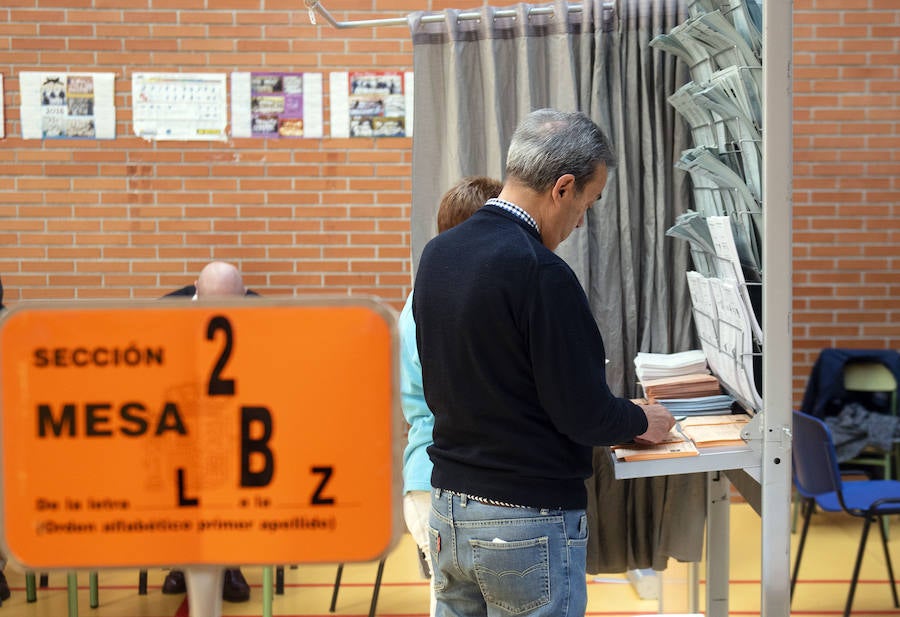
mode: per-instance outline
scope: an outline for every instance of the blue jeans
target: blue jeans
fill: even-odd
[[[533,617],[582,617],[586,609],[586,561],[587,523],[585,510],[520,508],[491,505],[433,488],[429,534],[433,571],[433,581],[437,602],[436,617],[507,617],[511,615]]]

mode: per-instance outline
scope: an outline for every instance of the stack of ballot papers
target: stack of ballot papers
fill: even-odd
[[[650,445],[635,443],[615,445],[610,448],[618,461],[626,462],[696,456],[705,448],[738,446],[745,447],[747,442],[740,435],[751,419],[750,414],[730,414],[730,415],[710,417],[692,417],[679,421],[670,431],[668,435],[661,443]]]
[[[706,357],[702,350],[691,350],[683,352],[668,354],[639,352],[634,360],[636,375],[640,381],[664,378],[687,374],[708,373]]]
[[[673,415],[678,416],[685,415],[689,416],[696,415],[726,415],[732,413],[732,406],[735,401],[734,397],[726,394],[719,395],[687,398],[657,399],[656,402],[666,407]]]
[[[697,456],[699,452],[695,445],[681,432],[677,428],[673,427],[666,438],[661,443],[650,445],[632,443],[612,446],[611,449],[619,461],[632,461],[682,457],[689,456]]]
[[[683,434],[691,440],[696,447],[701,449],[711,447],[742,445],[746,443],[741,436],[741,433],[751,418],[748,414],[734,414],[725,416],[719,416],[710,418],[694,417],[680,421],[677,426]]]
[[[715,376],[707,373],[700,373],[649,380],[642,380],[641,383],[646,397],[654,401],[672,399],[680,399],[700,397],[716,396],[722,393],[719,381]]]

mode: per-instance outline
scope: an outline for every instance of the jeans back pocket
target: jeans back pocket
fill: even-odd
[[[432,585],[435,591],[442,591],[446,586],[444,575],[439,561],[440,545],[441,540],[439,532],[432,527],[429,526],[428,530],[429,534],[429,549],[431,556]]]
[[[507,542],[487,541],[471,539],[475,572],[479,586],[486,601],[512,614],[520,614],[550,603],[550,582],[548,540],[547,536],[538,538]]]

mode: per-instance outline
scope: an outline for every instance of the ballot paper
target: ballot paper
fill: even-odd
[[[712,447],[744,445],[746,443],[741,434],[747,422],[727,422],[719,424],[706,424],[690,426],[682,426],[682,431],[693,443],[699,449]]]
[[[719,374],[718,361],[718,314],[710,288],[706,277],[697,272],[690,271],[686,273],[693,308],[692,313],[696,330],[701,343],[701,347],[707,359],[708,364],[714,374]]]
[[[656,402],[664,406],[675,416],[688,415],[686,416],[728,415],[732,413],[732,406],[735,400],[731,395],[725,394],[718,395],[686,398],[666,399],[656,399]]]
[[[708,81],[716,70],[731,66],[746,66],[757,67],[761,66],[760,55],[727,18],[719,10],[704,12],[698,12],[666,34],[658,35],[651,40],[650,46],[677,56],[688,65],[692,79],[699,84]],[[741,27],[746,29],[742,20]]]
[[[688,350],[688,351],[666,354],[660,353],[638,352],[634,360],[636,376],[640,381],[687,374],[708,373],[706,357],[702,350]]]
[[[718,357],[716,362],[717,374],[722,383],[731,393],[754,409],[762,409],[762,400],[754,385],[753,351],[752,336],[742,300],[736,284],[732,281],[720,279],[709,279],[708,281],[717,310],[718,318]]]
[[[741,176],[722,162],[719,158],[718,153],[708,148],[701,147],[683,151],[676,167],[689,172],[695,187],[695,200],[699,213],[706,217],[715,216],[731,216],[735,218],[734,237],[743,266],[758,276],[761,271],[761,249],[759,245],[758,221],[761,217],[761,208]]]
[[[696,456],[700,453],[695,446],[679,429],[673,427],[661,443],[650,445],[632,443],[612,446],[611,449],[618,460],[628,462],[642,460],[651,460],[665,458],[676,458],[688,456]]]
[[[652,400],[664,399],[687,398],[705,396],[711,396],[721,394],[720,381],[713,375],[705,373],[683,375],[651,380],[647,380],[640,382],[646,397]]]
[[[761,26],[761,5],[755,0],[727,0],[729,18],[735,29],[757,57],[761,58],[762,47]]]
[[[696,270],[705,277],[715,276],[717,272],[716,267],[715,250],[705,217],[698,212],[689,209],[676,218],[676,223],[665,232],[666,236],[683,239],[689,242],[692,261]]]
[[[717,256],[718,278],[733,281],[736,285],[745,309],[744,314],[746,318],[754,339],[761,345],[763,341],[763,332],[758,319],[754,312],[743,272],[744,268],[736,245],[731,220],[728,216],[721,217],[707,217],[707,223]]]

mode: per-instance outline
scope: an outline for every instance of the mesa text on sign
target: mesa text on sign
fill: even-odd
[[[399,425],[394,383],[395,331],[390,313],[372,301],[287,301],[245,299],[214,304],[182,301],[17,307],[0,322],[0,360],[5,540],[13,559],[29,567],[122,567],[189,564],[257,564],[366,561],[384,554],[394,540],[399,490],[393,445]]]

